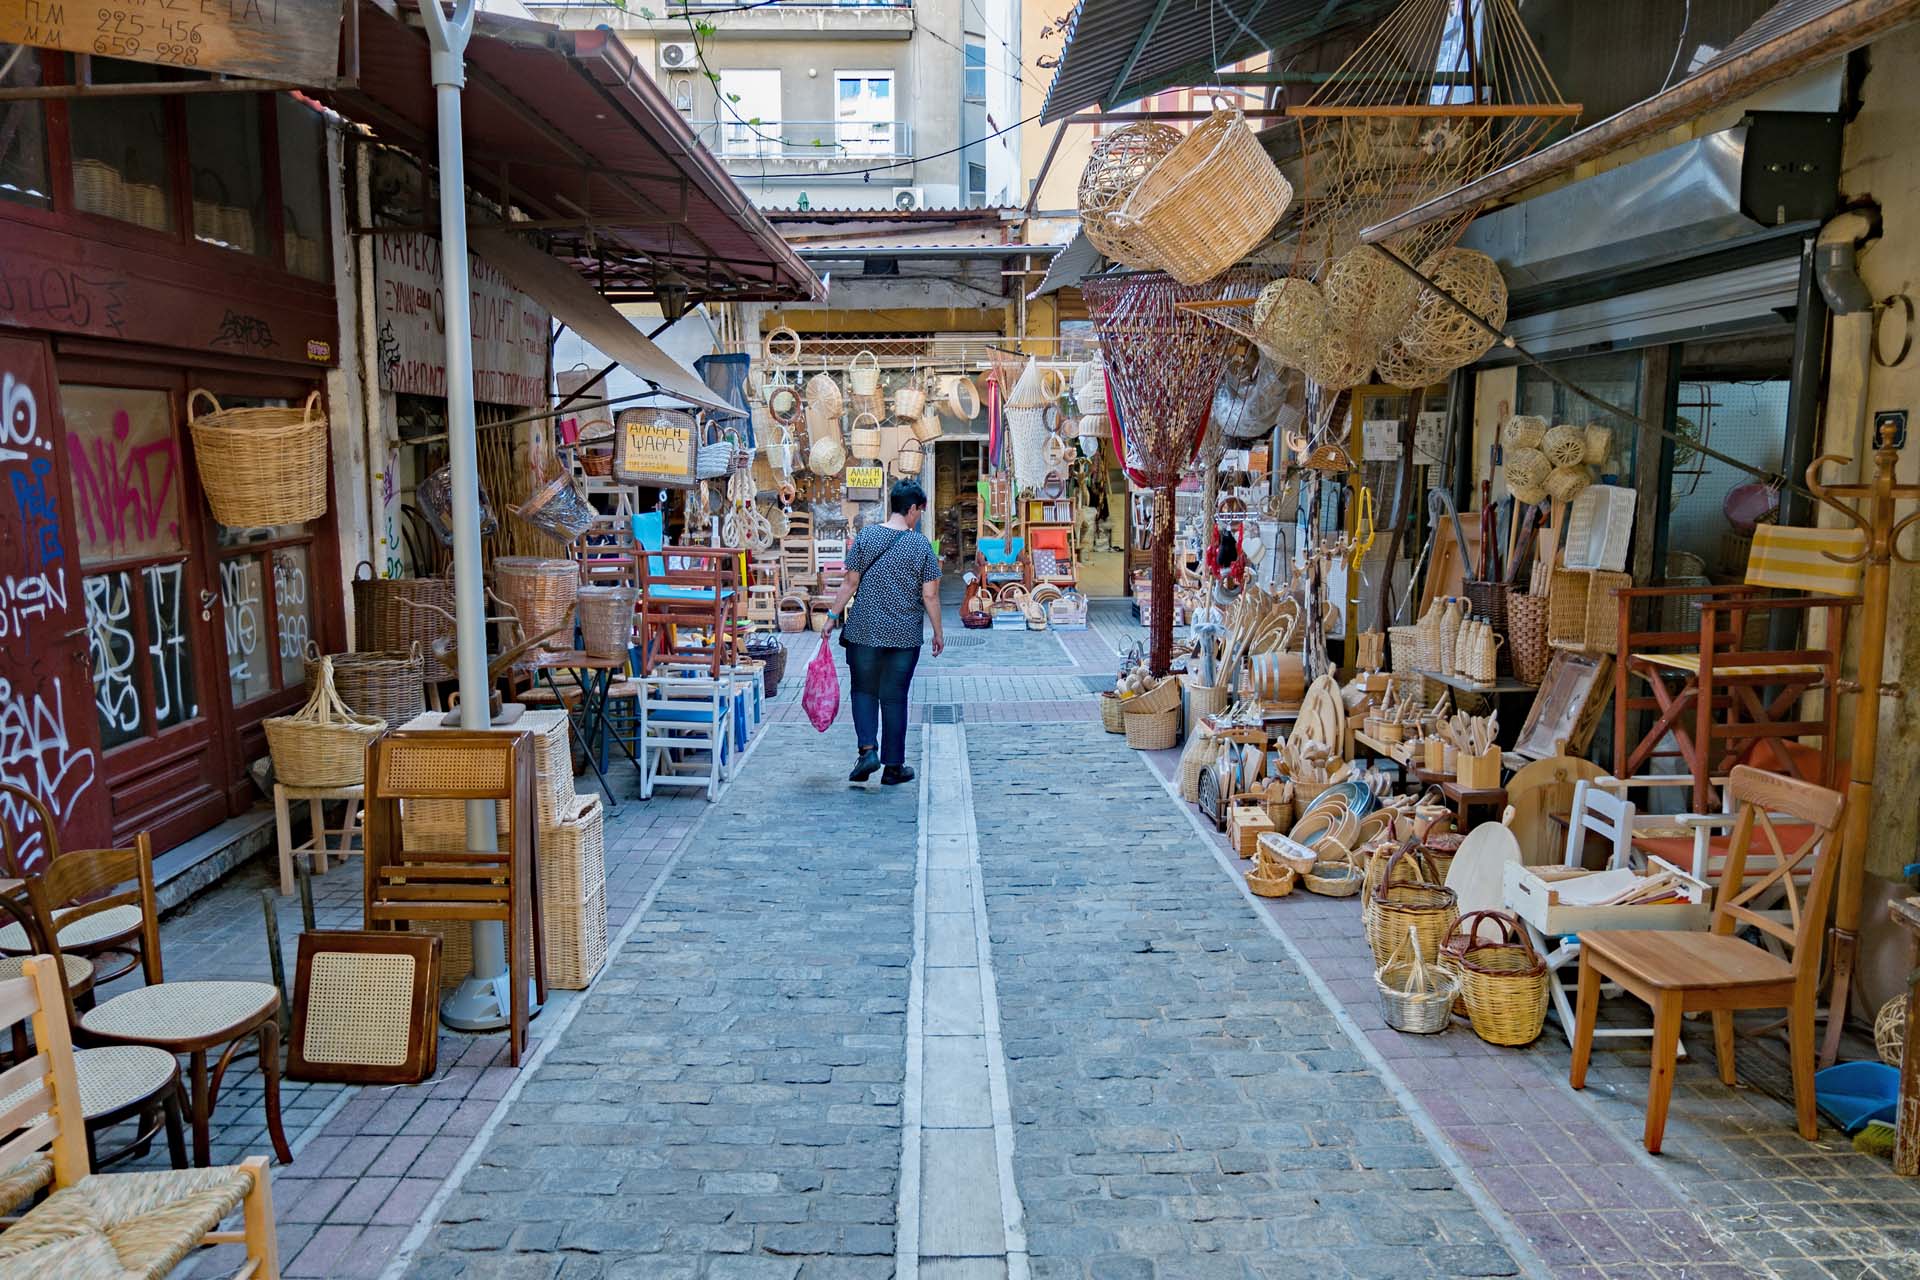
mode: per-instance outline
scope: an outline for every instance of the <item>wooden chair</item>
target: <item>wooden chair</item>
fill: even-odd
[[[699,652],[706,657],[713,676],[732,660],[737,634],[735,623],[740,601],[739,549],[665,545],[663,515],[656,511],[633,516],[635,583],[638,587],[641,643],[640,674],[650,673],[654,662],[668,656],[689,657],[696,651],[690,646],[682,647],[679,628],[697,629],[708,637]]]
[[[280,1273],[268,1168],[264,1157],[250,1157],[237,1166],[128,1174],[93,1174],[81,1125],[82,1098],[56,957],[38,956],[24,960],[22,976],[0,981],[0,1023],[31,1022],[37,1053],[0,1075],[0,1095],[8,1099],[0,1127],[0,1210],[7,1213],[50,1185],[53,1192],[0,1234],[0,1275],[43,1277],[166,1275],[197,1247],[227,1243],[244,1244],[247,1258],[233,1280],[274,1280]],[[242,1231],[218,1231],[219,1222],[238,1207],[244,1213]]]
[[[1820,946],[1838,866],[1831,837],[1839,822],[1845,798],[1813,784],[1740,766],[1730,776],[1729,790],[1740,809],[1731,849],[1716,895],[1711,928],[1706,934],[1644,930],[1591,932],[1583,934],[1570,1084],[1583,1089],[1594,1039],[1601,982],[1612,981],[1653,1007],[1652,1061],[1644,1139],[1648,1152],[1659,1153],[1671,1094],[1682,1016],[1693,1011],[1711,1012],[1720,1080],[1730,1087],[1735,1081],[1733,1012],[1740,1010],[1786,1008],[1798,1132],[1809,1141],[1817,1136],[1814,1088],[1815,998],[1820,976]],[[1757,834],[1775,863],[1772,871],[1748,884],[1745,866]],[[1790,848],[1771,816],[1779,811],[1811,829],[1803,842]],[[1746,927],[1789,946],[1790,960],[1733,935]],[[1755,901],[1776,891],[1787,899],[1788,922],[1754,908]],[[1813,867],[1803,889],[1792,874],[1804,862]]]
[[[1024,537],[991,537],[981,536],[976,543],[976,569],[978,582],[996,591],[1005,584],[1014,583],[1024,586],[1030,585]]]
[[[1794,775],[1823,784],[1834,779],[1839,672],[1847,614],[1858,603],[1865,536],[1856,530],[1831,530],[1762,525],[1757,528],[1743,584],[1630,588],[1617,590],[1621,660],[1615,668],[1615,773],[1630,777],[1655,757],[1680,755],[1694,779],[1693,810],[1704,813],[1712,807],[1711,776],[1724,773],[1757,742],[1819,738],[1818,768],[1804,770],[1798,758],[1788,762]],[[1826,633],[1821,646],[1779,650],[1748,646],[1748,625],[1765,626],[1771,614],[1787,614],[1802,631],[1815,612],[1826,614]],[[1657,601],[1656,615],[1681,598],[1698,600],[1700,622],[1695,632],[1635,629],[1631,623],[1638,601]],[[1658,713],[1637,743],[1629,745],[1630,723],[1645,710]],[[1631,694],[1636,678],[1648,684],[1649,697]],[[1670,732],[1678,752],[1661,748]],[[1818,709],[1799,706],[1811,694]],[[1765,591],[1811,593],[1766,596]]]
[[[541,939],[534,829],[538,821],[534,738],[528,731],[390,731],[370,743],[367,756],[364,915],[367,930],[407,929],[412,922],[501,922],[506,929],[510,1064],[518,1067],[524,1050],[528,1018],[527,979],[531,972],[539,1001],[546,998],[546,973]],[[465,848],[464,801],[489,799],[497,804],[497,850]],[[416,817],[416,808],[449,812],[449,831],[432,830]]]
[[[1049,585],[1065,589],[1077,586],[1077,567],[1071,527],[1062,525],[1033,528],[1030,532],[1027,559],[1029,574],[1028,586]],[[1053,572],[1044,572],[1045,559],[1042,553],[1052,554]]]
[[[55,921],[56,904],[80,902],[61,918],[70,923],[132,904],[140,913],[142,971],[146,984],[81,1011],[77,1004],[85,989],[69,982],[64,990],[74,1035],[86,1046],[147,1046],[186,1059],[195,1166],[210,1163],[210,1120],[225,1073],[247,1042],[255,1044],[264,1084],[265,1121],[275,1153],[284,1165],[293,1159],[280,1116],[280,991],[272,982],[226,981],[165,981],[161,953],[150,838],[142,832],[130,849],[69,851],[26,884],[35,920],[51,954],[64,960]],[[210,1071],[209,1054],[221,1050]]]
[[[138,908],[127,904],[108,911],[78,912],[79,903],[57,902],[52,916],[59,925],[59,941],[63,950],[93,962],[92,980],[102,986],[130,972],[141,963],[139,948],[142,932]],[[10,784],[0,783],[0,795],[33,813],[46,866],[60,857],[57,824],[48,809],[30,792]],[[0,822],[0,871],[10,878],[24,880],[29,876],[23,855],[28,832]],[[0,955],[17,956],[36,953],[46,948],[34,944],[18,921],[0,926]],[[120,960],[111,968],[99,962],[110,955]]]

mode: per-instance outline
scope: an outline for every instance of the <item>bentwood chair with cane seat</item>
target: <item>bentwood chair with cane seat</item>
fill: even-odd
[[[276,1155],[284,1165],[293,1161],[280,1116],[280,991],[272,982],[164,980],[150,840],[143,832],[130,849],[69,851],[26,884],[35,921],[51,953],[60,958],[62,950],[54,924],[54,904],[80,902],[64,919],[77,922],[87,915],[131,904],[141,913],[143,985],[82,1010],[78,993],[69,985],[65,993],[74,1036],[88,1047],[145,1046],[186,1058],[195,1166],[209,1164],[211,1114],[227,1071],[246,1043],[255,1043],[263,1082],[266,1126]],[[209,1055],[219,1052],[210,1068]]]
[[[93,962],[93,981],[103,986],[130,972],[140,964],[140,917],[138,908],[128,903],[106,911],[80,913],[78,903],[56,903],[54,917],[60,924],[59,940],[63,950]],[[57,826],[46,806],[30,792],[13,785],[0,783],[0,807],[17,806],[16,813],[32,813],[34,824],[0,823],[0,872],[11,878],[24,880],[31,870],[25,865],[29,839],[37,837],[39,851],[45,860],[35,859],[37,865],[51,865],[60,855]],[[19,956],[45,949],[34,946],[20,923],[16,921],[0,925],[0,955]],[[106,956],[119,957],[111,968],[98,963]]]
[[[57,959],[39,955],[24,961],[22,976],[0,981],[0,1026],[31,1021],[36,1054],[0,1076],[0,1092],[8,1095],[0,1124],[0,1212],[11,1212],[43,1189],[53,1188],[45,1200],[27,1210],[0,1234],[0,1275],[68,1280],[116,1280],[165,1276],[199,1247],[227,1243],[243,1244],[247,1255],[233,1280],[275,1280],[279,1265],[267,1161],[259,1156],[228,1167],[114,1174],[93,1173],[79,1119],[83,1105]],[[237,1208],[244,1214],[241,1232],[221,1232],[218,1223]]]
[[[1716,895],[1710,932],[1598,931],[1583,933],[1570,1085],[1584,1088],[1594,1037],[1601,983],[1612,981],[1653,1007],[1654,1026],[1644,1143],[1648,1152],[1659,1153],[1671,1094],[1682,1017],[1689,1012],[1711,1012],[1720,1081],[1735,1084],[1734,1011],[1786,1008],[1790,1059],[1799,1134],[1810,1141],[1817,1136],[1814,1087],[1815,999],[1820,977],[1820,950],[1838,865],[1832,837],[1842,814],[1844,796],[1809,783],[1740,766],[1730,775],[1729,790],[1739,808],[1736,830]],[[1750,851],[1771,855],[1774,869],[1748,883],[1745,868]],[[1790,959],[1734,935],[1746,929],[1786,944]],[[1772,814],[1788,814],[1806,835],[1799,843],[1783,838]],[[1787,920],[1757,909],[1755,904],[1777,893],[1787,901]],[[1812,868],[1803,887],[1794,876],[1803,866]]]

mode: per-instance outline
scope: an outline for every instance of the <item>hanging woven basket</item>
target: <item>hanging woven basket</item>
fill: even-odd
[[[230,528],[249,528],[301,523],[324,516],[328,505],[328,419],[319,412],[320,394],[314,391],[300,408],[265,407],[224,409],[210,392],[196,387],[188,396],[189,425],[202,486],[217,521]],[[195,412],[202,399],[211,408]]]
[[[1461,312],[1457,306],[1430,289],[1423,289],[1400,339],[1412,356],[1453,369],[1472,363],[1491,348],[1495,336]],[[1420,266],[1421,273],[1496,331],[1503,327],[1507,319],[1508,288],[1497,264],[1485,254],[1452,247],[1429,256]]]
[[[846,450],[836,435],[823,435],[814,439],[809,447],[807,455],[807,469],[816,475],[830,476],[839,475],[846,463]]]
[[[366,745],[388,727],[384,720],[351,712],[336,690],[331,657],[321,658],[319,678],[306,704],[291,716],[269,717],[262,722],[278,782],[297,787],[342,787],[363,783]]]
[[[1269,284],[1262,289],[1255,302],[1252,322],[1257,340],[1288,364],[1300,366],[1328,326],[1328,306],[1320,288],[1308,279],[1288,277]]]
[[[919,418],[927,406],[927,395],[916,379],[907,383],[896,390],[893,397],[893,412],[896,417],[903,420],[913,420]]]
[[[1420,292],[1420,285],[1412,276],[1388,260],[1384,252],[1369,245],[1360,245],[1330,262],[1319,282],[1331,323],[1366,343],[1377,347],[1390,342],[1401,330],[1412,313]]]
[[[848,438],[848,451],[853,458],[863,461],[873,461],[880,458],[882,447],[881,432],[878,419],[873,414],[863,413],[855,418]]]
[[[1078,205],[1082,228],[1090,242],[1107,258],[1144,270],[1156,267],[1145,247],[1115,223],[1115,217],[1144,178],[1182,142],[1182,133],[1168,125],[1150,122],[1135,122],[1103,135],[1094,143],[1078,189]]]
[[[848,386],[852,393],[863,396],[875,394],[878,390],[880,372],[877,357],[869,350],[862,350],[855,355],[848,364]]]
[[[1307,377],[1329,392],[1347,389],[1365,382],[1373,366],[1373,352],[1340,330],[1329,327],[1305,354],[1300,366]]]
[[[825,372],[812,376],[805,384],[805,397],[810,420],[816,415],[827,418],[839,418],[845,407],[845,399],[839,383]]]
[[[1241,260],[1265,238],[1292,202],[1292,187],[1273,162],[1237,108],[1217,110],[1146,175],[1114,218],[1115,227],[1133,243],[1141,245],[1154,263],[1180,283],[1192,285],[1210,280]]]
[[[923,410],[914,423],[913,432],[916,438],[923,443],[930,443],[940,438],[943,433],[943,426],[938,411],[928,404]]]

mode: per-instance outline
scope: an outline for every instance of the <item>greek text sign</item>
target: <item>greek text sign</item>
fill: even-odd
[[[378,290],[377,347],[380,387],[395,392],[440,397],[446,396],[445,337],[445,302],[439,240],[423,235],[379,237],[375,276]],[[488,403],[533,407],[547,403],[545,379],[550,322],[548,310],[517,290],[483,258],[469,254],[470,298],[475,399]]]

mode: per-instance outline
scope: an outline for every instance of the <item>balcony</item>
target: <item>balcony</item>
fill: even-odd
[[[736,0],[695,0],[691,3],[661,2],[657,8],[635,5],[620,9],[555,0],[523,0],[526,7],[543,19],[569,29],[585,29],[605,25],[617,31],[642,33],[662,42],[688,39],[688,20],[710,24],[717,34],[737,38],[796,40],[825,36],[840,40],[907,40],[915,29],[912,0],[841,0],[837,2],[808,3],[791,0],[745,8]]]
[[[688,121],[699,140],[735,174],[805,177],[909,159],[913,156],[911,125],[906,122],[812,121],[808,120],[762,121],[756,126],[731,119]],[[902,167],[895,176],[904,181],[911,177],[911,168]]]

